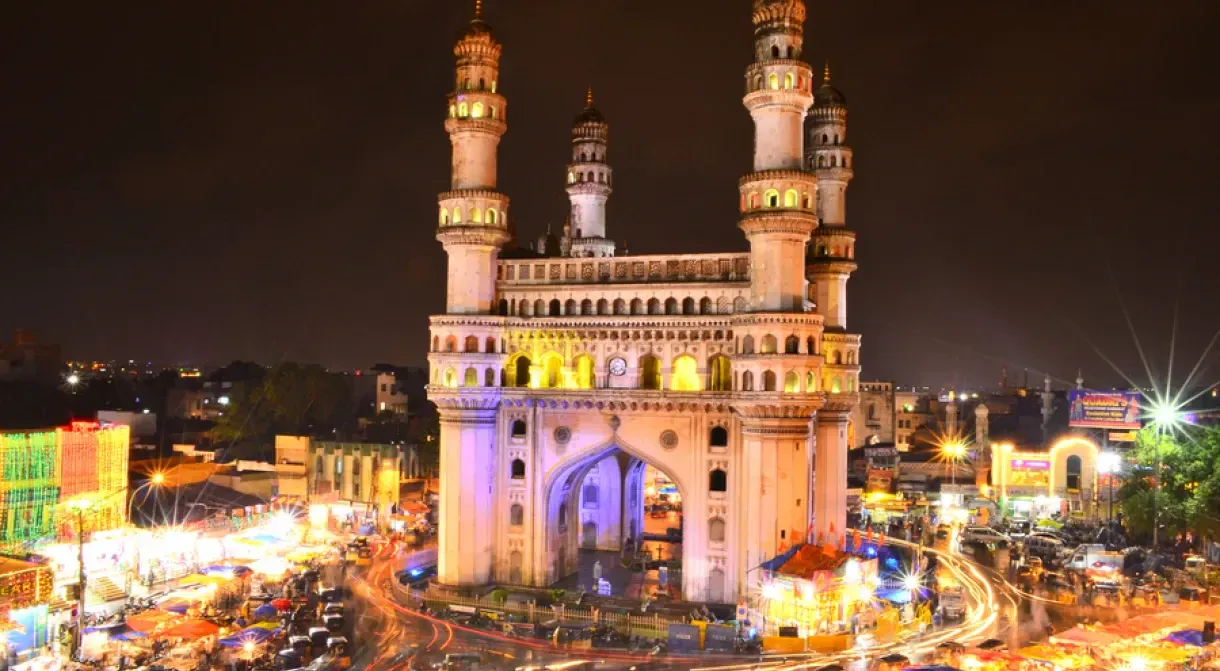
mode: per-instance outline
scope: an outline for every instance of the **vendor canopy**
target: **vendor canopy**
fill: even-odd
[[[275,629],[266,628],[265,626],[256,625],[243,630],[232,636],[220,640],[220,644],[231,647],[237,647],[245,645],[247,643],[263,643],[274,635]]]
[[[1123,639],[1120,636],[1104,631],[1087,628],[1083,626],[1077,626],[1062,633],[1051,636],[1050,642],[1058,644],[1089,646],[1105,646]]]
[[[126,618],[127,627],[133,631],[148,633],[159,626],[178,621],[180,617],[174,613],[162,610],[153,609],[131,615]]]
[[[220,630],[219,626],[214,623],[200,619],[189,619],[160,631],[159,635],[171,637],[189,638],[192,639],[214,635]]]

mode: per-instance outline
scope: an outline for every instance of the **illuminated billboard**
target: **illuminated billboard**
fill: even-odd
[[[1078,389],[1069,392],[1070,415],[1069,422],[1071,427],[1084,428],[1117,429],[1140,429],[1140,392],[1082,390]]]

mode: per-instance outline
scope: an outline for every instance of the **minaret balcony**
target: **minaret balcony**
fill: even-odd
[[[814,212],[802,209],[777,209],[762,209],[743,212],[738,227],[748,236],[765,234],[787,236],[804,243],[819,223]]]

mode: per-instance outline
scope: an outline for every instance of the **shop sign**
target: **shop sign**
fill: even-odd
[[[0,577],[0,608],[11,609],[22,609],[32,605],[48,603],[52,588],[50,571],[46,569],[31,569],[8,574]]]
[[[670,653],[693,653],[698,651],[700,646],[700,632],[697,626],[685,624],[670,624],[668,628],[668,649]]]
[[[1084,428],[1119,429],[1141,429],[1140,412],[1141,392],[1107,391],[1076,389],[1069,391],[1069,423],[1071,427]]]
[[[1011,468],[1015,470],[1049,470],[1050,464],[1049,460],[1026,459],[1013,459],[1011,462]]]
[[[731,653],[735,651],[736,631],[734,627],[726,625],[718,625],[708,624],[705,633],[704,647],[707,651]]]
[[[898,452],[896,447],[887,446],[881,447],[869,447],[865,446],[864,451],[865,457],[869,459],[889,458],[898,457]]]

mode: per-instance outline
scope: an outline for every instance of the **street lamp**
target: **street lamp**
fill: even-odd
[[[78,542],[78,587],[79,591],[77,609],[76,655],[78,660],[83,658],[83,639],[84,619],[87,595],[87,588],[84,561],[84,515],[95,507],[95,502],[87,498],[78,498],[67,501],[65,505],[69,511],[75,515],[77,524],[76,526]]]
[[[1161,440],[1166,430],[1173,432],[1183,424],[1185,420],[1182,411],[1182,406],[1173,401],[1162,399],[1156,399],[1153,403],[1151,415],[1152,423],[1156,430],[1155,434],[1156,438],[1154,449],[1156,457],[1152,505],[1153,513],[1152,517],[1153,525],[1153,548],[1158,547],[1159,537],[1159,509],[1158,502],[1162,472]]]
[[[137,487],[131,492],[127,508],[127,520],[128,524],[132,524],[134,503],[136,496],[140,490],[146,487],[161,487],[166,481],[165,473],[159,472],[153,474],[148,480]]]
[[[1099,455],[1098,468],[1102,473],[1107,475],[1109,483],[1108,486],[1109,490],[1108,494],[1109,506],[1108,518],[1112,522],[1114,518],[1113,509],[1113,487],[1115,475],[1121,470],[1121,458],[1116,452],[1106,452]]]

